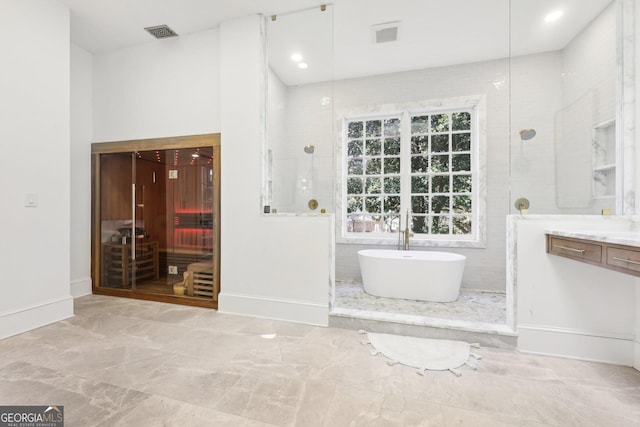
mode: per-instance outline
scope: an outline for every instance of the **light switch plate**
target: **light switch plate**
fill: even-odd
[[[178,170],[169,170],[169,179],[177,179],[178,177]]]
[[[25,207],[37,207],[37,194],[35,193],[25,193]]]

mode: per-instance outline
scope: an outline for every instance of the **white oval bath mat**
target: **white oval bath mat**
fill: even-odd
[[[480,355],[471,352],[471,347],[479,348],[479,344],[471,344],[460,341],[420,338],[377,333],[368,333],[364,331],[358,331],[366,334],[369,339],[362,344],[371,344],[374,348],[373,355],[382,354],[389,359],[390,364],[400,363],[418,369],[419,374],[424,375],[424,370],[447,370],[458,376],[462,374],[455,370],[465,364],[476,370],[476,366],[468,361],[470,356],[480,360]]]

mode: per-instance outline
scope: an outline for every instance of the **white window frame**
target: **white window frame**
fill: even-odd
[[[372,108],[338,111],[338,123],[336,159],[337,168],[336,191],[336,243],[383,245],[398,245],[398,233],[354,232],[347,232],[347,125],[349,121],[361,119],[367,120],[384,119],[393,116],[401,116],[401,201],[411,201],[411,167],[410,163],[411,153],[411,116],[426,114],[448,113],[461,110],[472,110],[471,138],[472,212],[472,233],[467,235],[448,234],[444,235],[435,235],[417,234],[411,238],[411,246],[468,247],[482,248],[486,246],[486,181],[485,172],[486,103],[484,95],[431,100],[411,103],[376,106]],[[401,224],[404,229],[407,205],[403,207]]]

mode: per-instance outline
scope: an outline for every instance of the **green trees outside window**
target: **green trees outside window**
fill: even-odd
[[[350,119],[346,121],[346,202],[343,214],[347,222],[347,233],[397,233],[399,225],[398,217],[408,209],[410,213],[412,231],[422,237],[437,235],[471,235],[474,212],[473,197],[475,171],[473,166],[476,154],[473,150],[473,108],[466,110],[427,112],[418,114],[406,112],[386,117]]]

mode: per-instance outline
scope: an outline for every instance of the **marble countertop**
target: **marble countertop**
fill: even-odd
[[[608,243],[640,247],[640,232],[626,231],[609,231],[603,230],[599,231],[587,230],[574,230],[552,229],[546,229],[544,233],[556,236],[574,238]]]

